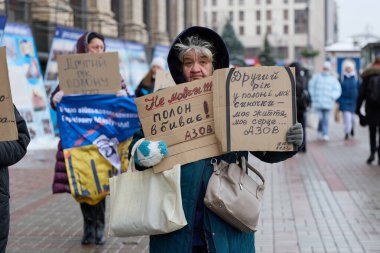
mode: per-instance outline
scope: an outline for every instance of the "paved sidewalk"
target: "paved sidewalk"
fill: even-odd
[[[266,186],[259,230],[256,234],[256,252],[261,253],[343,253],[380,252],[380,166],[376,165],[368,166],[365,162],[369,153],[367,128],[356,127],[356,137],[348,141],[343,140],[342,126],[332,123],[331,141],[327,142],[317,140],[315,132],[308,129],[308,140],[307,153],[300,153],[285,162],[271,165],[254,159],[250,162],[263,173],[266,179]],[[51,185],[53,170],[49,163],[53,160],[48,158],[55,152],[44,152],[38,155],[39,161],[46,160],[45,165],[41,167],[30,157],[10,169],[11,201],[11,226],[7,253],[16,252],[128,252],[135,253],[148,252],[149,237],[119,238],[108,238],[106,245],[100,247],[80,245],[82,230],[82,220],[79,205],[67,194],[51,195]]]

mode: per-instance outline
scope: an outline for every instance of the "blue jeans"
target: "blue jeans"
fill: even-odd
[[[319,117],[318,130],[318,132],[322,133],[323,136],[328,136],[329,134],[329,123],[330,109],[317,109]]]

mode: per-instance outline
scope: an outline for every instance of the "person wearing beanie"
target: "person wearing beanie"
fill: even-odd
[[[152,60],[150,67],[150,70],[142,80],[135,91],[136,98],[137,97],[139,97],[144,96],[153,92],[154,90],[155,80],[156,74],[158,70],[165,70],[166,66],[166,62],[162,57],[157,57]]]
[[[105,215],[106,203],[105,198],[95,205],[91,205],[86,203],[80,203],[80,207],[83,217],[84,222],[83,235],[81,242],[84,245],[92,244],[103,245],[106,241],[104,232],[105,224]],[[53,194],[66,192],[71,194],[68,178],[61,141],[58,142],[58,150],[56,156],[55,173],[52,186]],[[85,53],[101,53],[105,52],[105,44],[103,35],[95,32],[86,32],[77,40],[76,49],[76,53],[80,54]],[[58,85],[51,95],[50,100],[52,108],[55,110],[57,105],[61,100],[64,95],[64,93]],[[121,90],[117,91],[116,96],[127,96],[126,87],[123,80],[121,78]]]

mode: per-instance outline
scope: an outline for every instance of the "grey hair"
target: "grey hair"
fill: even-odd
[[[205,56],[212,62],[213,62],[213,56],[214,56],[213,52],[214,48],[212,44],[211,43],[201,39],[197,36],[196,35],[194,36],[190,36],[186,38],[184,42],[180,41],[180,42],[175,44],[174,47],[178,52],[178,56],[179,60],[183,63],[184,56],[189,52],[193,49],[197,54],[201,54]]]

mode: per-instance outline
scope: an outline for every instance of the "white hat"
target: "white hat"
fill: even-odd
[[[166,61],[161,57],[155,57],[152,61],[151,63],[151,67],[156,66],[160,67],[163,70],[165,70],[166,66]]]
[[[327,70],[331,70],[332,66],[330,61],[325,61],[323,64],[323,69]]]

